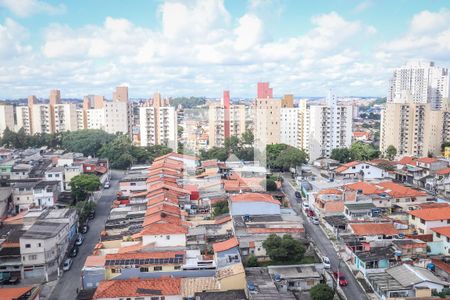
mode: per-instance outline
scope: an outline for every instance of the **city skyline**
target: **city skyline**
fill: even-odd
[[[450,66],[449,11],[444,0],[431,3],[409,2],[405,7],[404,2],[342,1],[312,5],[302,1],[190,1],[136,1],[132,6],[109,0],[107,8],[99,1],[85,1],[81,2],[25,0],[16,1],[2,0],[0,4],[0,86],[3,91],[0,98],[17,99],[33,94],[45,97],[50,89],[58,88],[63,91],[63,97],[78,98],[88,94],[110,95],[114,86],[127,85],[130,89],[130,98],[145,98],[157,90],[168,96],[202,96],[219,98],[223,90],[231,90],[231,97],[254,97],[254,87],[258,81],[267,81],[274,85],[276,98],[288,93],[305,96],[323,96],[330,87],[340,96],[387,96],[388,82],[394,68],[416,59],[435,61],[438,66],[446,67]],[[382,12],[383,18],[376,17]]]

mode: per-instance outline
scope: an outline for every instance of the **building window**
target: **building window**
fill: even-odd
[[[154,269],[154,271],[162,271],[162,266],[155,266]]]
[[[25,244],[25,248],[31,248],[31,244]]]
[[[140,272],[149,272],[149,271],[148,267],[140,267]]]
[[[413,215],[411,215],[412,220],[415,220],[415,216]]]
[[[420,222],[423,224],[425,224],[425,220],[424,219],[420,219]]]
[[[29,260],[36,260],[37,259],[37,255],[29,255]]]
[[[439,239],[441,236],[441,234],[440,233],[436,233],[436,235]]]
[[[166,238],[168,240],[170,240],[170,235],[167,235]]]
[[[41,243],[38,243],[38,247],[41,247]]]
[[[181,266],[174,266],[174,270],[180,270],[181,268]]]

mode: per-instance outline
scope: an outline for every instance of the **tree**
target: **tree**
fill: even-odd
[[[79,224],[84,224],[88,218],[89,213],[94,210],[95,210],[96,205],[95,202],[89,201],[85,200],[87,201],[80,201],[76,203],[75,208],[77,211],[79,219]]]
[[[82,153],[86,156],[97,156],[100,149],[104,145],[114,140],[116,136],[108,133],[102,130],[94,129],[85,129],[72,132],[63,132],[61,139],[61,144],[62,148],[67,150],[71,152],[75,152]]]
[[[301,150],[285,144],[273,144],[271,145],[267,145],[266,148],[267,165],[272,168],[286,170],[290,168],[306,163],[308,159],[308,156],[304,150]]]
[[[200,150],[200,159],[203,160],[216,159],[220,161],[226,161],[228,157],[228,155],[226,149],[223,147],[213,147],[207,151],[203,150],[204,149]]]
[[[272,179],[268,179],[261,181],[261,186],[264,188],[268,191],[275,191],[277,190],[277,186],[276,182]]]
[[[349,149],[347,148],[335,148],[337,149],[333,149],[331,154],[330,157],[330,158],[338,161],[341,163],[346,163],[352,160],[350,156],[351,154]]]
[[[388,159],[388,160],[392,161],[395,157],[397,154],[397,150],[393,145],[389,145],[386,150],[386,156]]]
[[[254,142],[254,135],[252,131],[248,130],[247,130],[242,134],[241,139],[243,145],[253,146]]]
[[[86,199],[89,193],[98,190],[100,186],[100,181],[98,177],[94,175],[88,174],[81,174],[72,178],[69,184],[70,184],[71,188],[71,192],[76,201],[82,201]]]
[[[310,293],[310,295],[312,300],[333,300],[334,296],[334,292],[333,289],[326,284],[322,283],[320,283],[311,288]]]
[[[153,162],[155,158],[168,154],[174,151],[173,150],[173,149],[164,145],[152,145],[154,146],[149,146],[144,149],[146,150],[148,157],[148,162],[151,163]]]
[[[364,161],[371,160],[379,157],[380,153],[380,151],[376,150],[372,145],[361,142],[356,142],[351,145],[350,150],[350,154],[351,160],[355,160]]]
[[[125,169],[131,166],[134,160],[132,153],[132,147],[131,142],[126,135],[119,135],[113,140],[102,146],[98,151],[98,155],[109,160],[112,168],[121,169]]]
[[[228,201],[221,201],[220,202],[216,202],[216,203],[212,205],[213,209],[213,216],[218,216],[224,214],[229,213]]]
[[[305,248],[303,244],[298,240],[294,239],[291,235],[286,234],[281,237],[275,234],[271,234],[263,243],[263,247],[265,248],[267,254],[272,261],[280,263],[298,263],[302,259],[305,252]]]
[[[259,265],[257,258],[252,254],[251,254],[248,259],[247,262],[246,267],[258,267]]]

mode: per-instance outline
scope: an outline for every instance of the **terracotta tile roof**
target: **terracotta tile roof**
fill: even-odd
[[[419,218],[427,221],[440,220],[446,220],[450,219],[450,206],[446,207],[422,209],[420,209],[407,212],[409,213],[409,214]]]
[[[163,156],[156,158],[155,161],[158,161],[162,159],[169,158],[177,157],[178,158],[183,158],[191,160],[199,160],[199,158],[195,156],[185,154],[181,154],[174,152],[167,154]]]
[[[324,211],[327,213],[333,213],[344,212],[344,201],[327,201],[324,206]]]
[[[105,256],[99,256],[91,255],[87,257],[85,261],[84,266],[89,267],[101,267],[105,265]]]
[[[148,176],[155,176],[174,177],[181,177],[182,175],[182,173],[178,171],[171,169],[167,168],[163,168],[153,169],[150,168],[148,174]]]
[[[232,202],[236,203],[237,202],[265,202],[280,205],[279,201],[274,199],[271,195],[267,194],[259,193],[244,193],[242,194],[232,195],[230,198]]]
[[[348,189],[356,191],[360,191],[365,195],[375,194],[379,194],[384,192],[383,189],[377,187],[376,185],[365,182],[355,182],[357,183],[353,183],[345,185],[345,188]]]
[[[146,183],[152,183],[163,182],[167,182],[176,183],[177,181],[177,179],[173,177],[161,177],[158,175],[154,175],[156,176],[152,176],[148,178],[147,177]]]
[[[425,192],[407,187],[403,185],[392,182],[381,182],[383,183],[378,183],[377,186],[382,186],[380,187],[384,188],[384,192],[395,198],[411,197],[415,197],[426,196],[427,194]]]
[[[205,169],[205,171],[195,177],[200,178],[209,176],[213,176],[218,174],[217,169],[209,168],[211,169]]]
[[[417,164],[416,159],[413,157],[409,156],[405,156],[397,162],[399,163],[397,164],[405,165],[409,165],[416,166]]]
[[[0,288],[0,300],[11,300],[18,299],[33,288],[32,286],[26,286],[22,287],[6,287]]]
[[[433,157],[429,158],[431,157],[424,157],[420,158],[416,161],[418,162],[427,164],[431,163],[439,161],[438,160],[438,159]]]
[[[436,174],[439,175],[445,175],[450,174],[450,168],[445,168],[447,169],[442,169],[437,171]]]
[[[208,160],[202,161],[202,167],[208,168],[209,167],[217,167],[218,165],[218,161],[214,159],[210,160]]]
[[[162,190],[170,190],[180,194],[190,194],[190,191],[187,190],[179,187],[175,184],[171,184],[167,182],[160,182],[150,186],[148,189],[149,194],[150,194],[155,191]]]
[[[364,136],[369,137],[370,135],[370,133],[369,132],[357,131],[355,132],[354,132],[351,134],[355,137],[362,137]]]
[[[171,190],[167,190],[161,189],[160,190],[156,190],[151,192],[148,192],[146,198],[149,199],[153,199],[153,198],[161,195],[165,195],[167,196],[169,195],[175,198],[176,199],[178,199],[179,194],[176,192]]]
[[[143,247],[142,242],[138,242],[138,243],[131,245],[127,246],[123,246],[118,249],[118,253],[128,253],[137,252],[141,250],[142,250]]]
[[[449,204],[447,203],[428,202],[423,203],[420,203],[415,206],[422,208],[420,209],[435,208],[441,208],[449,206]]]
[[[334,189],[330,188],[331,189],[323,189],[319,191],[318,195],[333,194],[341,195],[342,193],[342,191],[338,189]]]
[[[169,214],[161,213],[156,213],[150,216],[146,216],[142,225],[144,227],[155,224],[173,224],[179,225],[183,224],[179,216],[167,215]]]
[[[449,238],[450,238],[450,226],[446,226],[444,227],[439,227],[431,228],[431,230],[435,232],[445,236]],[[450,216],[449,217],[450,219]]]
[[[126,253],[122,253],[106,254],[105,259],[106,261],[117,260],[138,259],[164,258],[175,258],[175,256],[183,255],[184,256],[185,255],[185,251],[166,251],[162,252],[142,252]]]
[[[100,299],[119,298],[134,297],[157,296],[179,296],[181,293],[181,278],[176,278],[162,277],[164,278],[141,279],[113,280],[101,281],[95,292],[93,299]]]
[[[223,224],[228,222],[232,220],[231,216],[229,215],[225,215],[227,216],[220,217],[215,219],[215,224]]]
[[[176,234],[186,234],[188,231],[186,227],[175,224],[170,225],[172,226],[167,226],[167,224],[164,224],[156,223],[143,229],[140,233],[141,237],[143,235],[163,235],[163,234],[167,235]]]
[[[225,251],[238,246],[239,244],[239,243],[236,237],[233,237],[229,239],[221,242],[215,243],[212,246],[215,253]]]
[[[219,281],[220,280],[227,277],[233,276],[239,274],[241,274],[245,272],[243,265],[240,263],[235,263],[237,264],[229,265],[227,266],[216,270],[216,277]],[[245,280],[245,275],[243,279]]]
[[[357,235],[361,236],[382,235],[391,235],[398,234],[398,232],[394,227],[392,223],[351,223],[353,224],[349,224],[356,236]]]
[[[432,263],[437,267],[447,273],[450,274],[450,264],[445,262],[441,260],[436,259],[432,259]]]
[[[176,216],[180,216],[181,211],[179,207],[171,204],[161,203],[160,204],[151,206],[152,207],[147,208],[145,215],[146,216],[148,216],[156,213],[163,212],[169,214],[175,215]]]
[[[305,231],[304,228],[300,228],[299,227],[295,228],[248,228],[247,231],[249,233],[257,234],[276,233],[301,233]]]
[[[139,197],[145,197],[147,195],[147,191],[139,192],[133,192],[132,190],[130,197],[130,198]]]
[[[220,291],[220,286],[218,281],[213,277],[198,277],[194,278],[183,278],[181,281],[181,285],[182,295],[183,299],[194,299],[195,293],[200,293],[206,291]]]
[[[361,163],[362,162],[357,161],[353,161],[348,163],[347,163],[340,166],[335,170],[336,173],[340,173],[346,171],[348,169]]]
[[[246,183],[240,180],[223,180],[224,186],[224,190],[227,192],[237,192],[241,191],[246,192],[251,192],[252,190]]]

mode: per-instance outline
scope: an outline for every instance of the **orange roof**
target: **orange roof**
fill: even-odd
[[[380,235],[391,235],[398,234],[398,232],[394,227],[392,223],[352,223],[354,224],[349,224],[356,236],[357,235],[361,236]]]
[[[136,252],[141,251],[143,246],[141,242],[137,243],[132,245],[120,247],[118,250],[118,253],[127,253]]]
[[[450,226],[446,226],[444,227],[439,227],[431,228],[431,230],[435,232],[445,236],[449,238],[450,238]],[[449,217],[450,219],[450,216]]]
[[[89,267],[100,267],[105,265],[105,256],[99,256],[91,255],[87,257],[85,261],[84,266]]]
[[[218,161],[214,159],[210,159],[212,160],[208,160],[202,161],[202,166],[206,168],[211,167],[217,167],[218,165]]]
[[[171,190],[180,194],[190,194],[190,191],[186,190],[175,185],[170,184],[166,182],[159,182],[149,187],[149,195],[152,192],[162,189],[167,190]]]
[[[450,174],[450,168],[445,168],[447,169],[442,169],[437,171],[436,174],[441,175],[445,175]]]
[[[239,243],[236,237],[233,237],[229,239],[221,242],[215,243],[212,245],[215,253],[225,251],[238,246],[239,244]]]
[[[215,224],[223,224],[228,222],[232,220],[232,219],[230,215],[228,215],[218,218],[215,219]]]
[[[344,212],[344,201],[327,201],[324,206],[324,211],[327,213],[331,213]]]
[[[26,286],[22,287],[8,287],[0,288],[0,300],[11,300],[18,299],[33,288],[33,286]]]
[[[416,206],[422,208],[420,209],[436,208],[440,208],[449,206],[449,204],[447,203],[429,202],[424,202],[426,203],[422,203],[416,204]]]
[[[164,258],[173,258],[176,256],[181,255],[185,255],[185,251],[161,251],[159,252],[144,252],[126,253],[122,253],[106,254],[105,259],[106,261],[117,260],[138,259]]]
[[[345,185],[346,188],[351,190],[358,191],[363,191],[361,192],[365,195],[374,194],[378,194],[383,193],[383,190],[377,187],[376,185],[365,182],[358,182],[354,183]]]
[[[251,191],[252,189],[244,182],[240,180],[223,180],[224,186],[224,190],[228,192],[239,191]]]
[[[101,281],[95,292],[93,299],[114,298],[139,297],[152,296],[172,296],[170,295],[179,296],[181,293],[181,278],[173,278],[165,277],[163,278],[141,279],[136,278],[124,280],[115,280]]]
[[[319,191],[318,195],[332,194],[336,194],[341,195],[342,193],[342,191],[337,189],[323,189]]]
[[[416,166],[417,162],[416,164],[416,159],[413,157],[409,156],[405,156],[397,162],[400,164],[405,165],[409,165]]]
[[[271,195],[267,194],[259,193],[244,193],[242,194],[232,195],[230,198],[232,202],[265,202],[280,205],[279,201],[274,199]]]
[[[432,259],[432,262],[435,266],[449,274],[450,274],[450,264],[445,262],[441,260],[436,259]]]
[[[180,214],[180,208],[177,206],[164,203],[159,203],[161,204],[155,205],[153,206],[148,208],[145,214],[145,216],[148,216],[157,213],[162,212],[171,214],[179,216]]]
[[[173,152],[157,158],[154,160],[157,161],[166,158],[171,158],[175,157],[180,158],[184,158],[192,160],[199,160],[199,158],[195,156],[185,154],[175,153],[177,152]]]
[[[407,187],[403,185],[392,182],[386,182],[378,183],[377,186],[381,186],[385,189],[384,192],[395,198],[409,197],[413,197],[426,196],[427,194],[425,192]]]
[[[257,234],[276,233],[299,233],[304,232],[304,228],[300,228],[299,227],[295,228],[248,228],[247,231],[249,233]]]
[[[177,179],[173,177],[162,177],[158,175],[155,175],[148,178],[147,177],[146,183],[163,182],[169,182],[176,183]]]
[[[172,224],[171,226],[167,226],[167,224],[154,223],[146,228],[143,229],[140,233],[141,237],[143,235],[155,235],[168,234],[166,235],[175,234],[185,234],[188,232],[187,228],[176,224]]]
[[[355,137],[360,137],[367,136],[367,138],[370,134],[369,132],[355,131],[357,132],[353,132],[352,135]]]
[[[362,162],[357,161],[353,161],[342,165],[335,170],[336,173],[340,173],[346,171],[348,169],[361,163]]]
[[[162,213],[156,213],[150,216],[146,216],[142,225],[144,227],[146,227],[153,224],[174,224],[181,225],[181,220],[179,216],[175,216]]]
[[[167,177],[171,176],[172,177],[176,177],[181,176],[181,172],[172,169],[164,168],[159,168],[157,169],[150,169],[148,173],[149,176],[162,176]]]
[[[147,193],[147,191],[139,192],[140,191],[136,192],[132,191],[131,192],[130,198],[137,197],[145,197]]]
[[[429,158],[431,157],[421,157],[423,158],[419,158],[417,161],[421,163],[425,163],[427,164],[432,163],[438,161],[438,159],[433,157]]]

